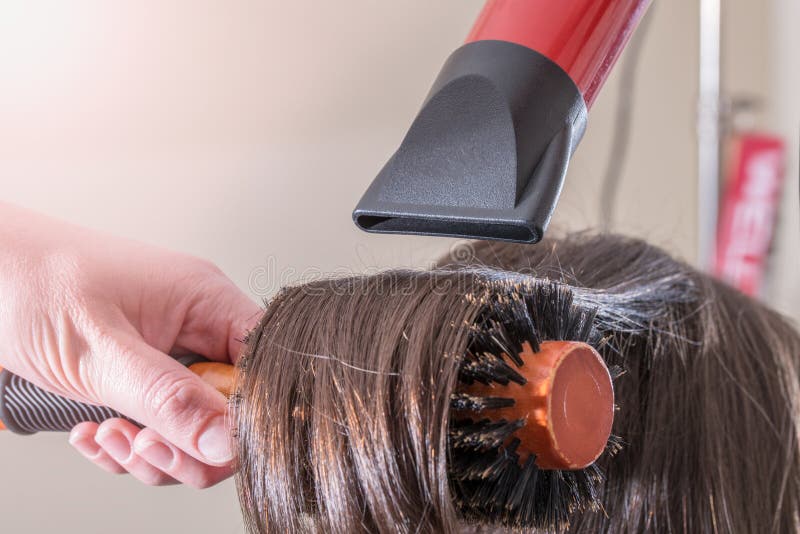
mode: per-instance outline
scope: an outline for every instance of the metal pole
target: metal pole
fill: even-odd
[[[716,233],[718,213],[720,168],[720,48],[721,7],[719,0],[700,0],[700,41],[698,123],[697,122],[698,156],[697,222],[698,226],[697,251],[697,262],[700,268],[709,269],[713,264],[716,252]]]

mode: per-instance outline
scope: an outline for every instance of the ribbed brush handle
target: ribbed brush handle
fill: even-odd
[[[4,369],[0,373],[0,420],[7,430],[19,434],[27,435],[43,431],[68,432],[80,422],[94,422],[99,423],[112,418],[121,418],[130,419],[110,408],[77,402],[47,391]],[[186,366],[207,360],[199,356],[194,355],[177,359]]]
[[[42,431],[56,431],[67,432],[81,422],[91,421],[99,423],[111,418],[124,417],[118,412],[106,407],[91,405],[74,401],[46,391],[4,369],[0,375],[0,419],[8,430],[18,434],[32,434]]]

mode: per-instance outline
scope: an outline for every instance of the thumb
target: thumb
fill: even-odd
[[[224,396],[189,370],[169,356],[151,347],[140,339],[128,339],[122,342],[115,357],[110,358],[101,378],[101,395],[104,402],[137,422],[153,429],[173,444],[198,460],[208,464],[220,466],[229,464],[233,458],[230,445],[230,435],[226,421],[227,402]]]

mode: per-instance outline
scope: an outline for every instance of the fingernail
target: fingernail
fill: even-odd
[[[198,440],[198,447],[199,451],[205,458],[208,461],[215,464],[226,464],[232,461],[233,457],[230,449],[228,428],[226,427],[224,417],[219,416],[214,418],[200,436]]]
[[[109,430],[105,431],[101,428],[97,433],[95,440],[114,460],[121,463],[125,463],[131,456],[131,448],[129,440],[121,433],[115,430]]]
[[[100,447],[91,437],[85,436],[70,436],[69,442],[73,447],[86,457],[90,459],[94,458],[98,454]]]
[[[174,453],[170,447],[163,443],[155,441],[146,441],[142,443],[135,443],[135,449],[137,454],[143,458],[149,463],[155,467],[162,470],[169,470],[172,466],[174,458]]]

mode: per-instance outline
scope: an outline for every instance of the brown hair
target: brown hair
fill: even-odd
[[[601,353],[610,364],[620,363],[627,372],[614,383],[618,408],[613,431],[624,443],[617,455],[602,455],[597,464],[605,475],[597,494],[602,510],[572,509],[564,529],[570,532],[787,532],[800,530],[800,383],[797,376],[800,336],[779,314],[640,241],[615,236],[579,234],[530,246],[477,243],[470,259],[423,272],[403,271],[317,282],[284,290],[270,305],[248,341],[233,410],[240,467],[235,479],[249,532],[459,532],[465,522],[448,470],[447,441],[451,395],[456,387],[459,359],[467,347],[468,333],[490,294],[500,285],[547,282],[568,289],[576,304],[596,310],[593,326],[603,338]]]

